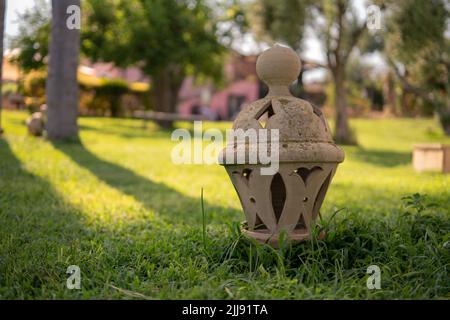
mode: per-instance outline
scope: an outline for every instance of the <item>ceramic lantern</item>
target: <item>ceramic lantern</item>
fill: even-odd
[[[249,151],[252,147],[247,140],[229,142],[220,156],[227,172],[239,196],[246,218],[241,230],[249,236],[277,247],[280,232],[284,230],[290,241],[300,241],[310,238],[312,229],[329,186],[338,164],[344,160],[344,152],[334,144],[329,126],[320,109],[306,101],[292,96],[289,90],[289,85],[296,80],[301,68],[301,63],[297,54],[290,48],[277,45],[262,53],[258,58],[256,68],[259,78],[267,84],[269,89],[267,96],[248,105],[238,114],[233,125],[233,130],[266,129],[278,129],[279,170],[275,174],[267,175],[261,174],[262,163],[252,163],[246,158],[245,162],[240,164],[225,164],[225,154],[235,154],[239,146]]]

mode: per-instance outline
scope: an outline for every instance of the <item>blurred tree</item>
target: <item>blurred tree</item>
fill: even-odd
[[[3,53],[4,31],[4,23],[6,7],[6,0],[0,0],[0,56],[2,59],[2,63],[0,63],[0,136],[3,132],[3,129],[1,123],[2,99],[3,100],[2,88],[3,78]]]
[[[322,42],[326,52],[327,63],[333,77],[335,96],[335,129],[334,138],[337,143],[346,144],[355,144],[356,140],[350,128],[348,120],[346,94],[346,68],[350,55],[367,29],[365,21],[359,21],[359,20],[351,0],[338,0],[334,1],[323,1],[318,4],[314,4],[312,10],[314,21],[313,26]]]
[[[111,117],[119,117],[121,110],[121,97],[129,91],[128,84],[126,81],[118,79],[103,79],[101,85],[95,89],[96,93],[95,99],[102,100],[106,101],[110,112]]]
[[[81,41],[81,52],[93,61],[108,61],[122,67],[136,65],[152,78],[152,93],[155,110],[166,112],[175,112],[178,93],[185,75],[212,76],[219,82],[222,70],[222,58],[225,47],[219,43],[218,37],[232,41],[232,29],[244,24],[242,12],[238,10],[234,0],[216,3],[214,8],[221,13],[220,17],[202,1],[144,0],[123,1],[119,0],[84,0],[83,7]],[[45,68],[48,60],[48,41],[50,30],[50,9],[46,1],[38,0],[34,7],[20,16],[19,34],[11,39],[11,47],[20,49],[15,61],[26,71]],[[218,24],[226,21],[237,22],[233,24],[223,25],[219,31]],[[172,126],[171,121],[159,123],[164,126]]]
[[[387,60],[403,86],[404,92],[409,92],[414,94],[420,99],[433,107],[446,134],[450,136],[450,39],[446,36],[450,15],[448,1],[440,0],[424,1],[420,0],[394,1],[386,1],[388,10],[386,17],[386,27],[384,31],[384,37],[385,41],[384,50]]]
[[[211,9],[203,1],[173,0],[109,0],[105,1],[95,0],[87,0],[84,13],[86,30],[82,35],[82,51],[95,60],[113,61],[118,66],[138,65],[152,80],[151,87],[154,107],[156,111],[171,113],[176,111],[178,93],[185,75],[207,75],[219,78],[222,71],[222,55],[224,47],[218,42],[216,20]],[[172,127],[172,121],[160,121],[159,124],[164,127]]]
[[[302,47],[302,41],[306,24],[307,7],[313,1],[303,0],[287,0],[283,1],[271,0],[257,0],[253,6],[248,7],[248,14],[253,24],[254,31],[259,39],[269,41],[282,41],[300,54]]]
[[[72,139],[77,137],[78,131],[77,121],[78,107],[78,91],[77,74],[79,54],[80,31],[76,26],[69,28],[70,23],[69,19],[76,18],[76,11],[70,15],[69,6],[74,5],[80,7],[80,0],[52,0],[51,39],[50,37],[49,54],[48,77],[46,84],[47,108],[47,122],[46,127],[49,138],[57,140],[62,139]]]
[[[350,55],[367,29],[365,21],[359,21],[351,0],[320,1],[298,0],[281,1],[269,0],[257,0],[256,4],[260,9],[259,14],[260,22],[256,25],[261,29],[260,33],[265,33],[275,40],[282,41],[289,45],[295,50],[300,51],[304,32],[306,25],[311,25],[321,41],[326,52],[327,65],[333,77],[336,115],[335,136],[336,143],[347,144],[355,144],[356,140],[351,131],[348,122],[346,94],[346,66]]]
[[[17,15],[20,23],[18,27],[18,34],[8,39],[10,48],[18,48],[18,54],[12,58],[12,61],[18,64],[23,71],[27,72],[33,70],[37,70],[46,68],[48,60],[48,45],[50,33],[51,8],[48,1],[42,0],[36,0],[34,6]]]
[[[365,63],[360,59],[350,59],[347,65],[346,72],[347,86],[346,90],[348,97],[348,108],[352,115],[359,115],[366,114],[371,111],[383,111],[384,102],[382,92],[382,85],[381,76],[376,71],[372,64]]]
[[[309,0],[288,0],[284,1],[272,0],[257,0],[250,6],[246,6],[248,18],[251,22],[252,30],[258,39],[269,43],[277,41],[287,45],[300,54],[303,48],[302,42],[307,22],[307,7],[313,2]],[[302,58],[302,67],[296,82],[291,88],[291,92],[299,97],[304,97],[303,84],[303,76],[305,69],[306,62]]]
[[[36,112],[40,110],[41,105],[46,103],[46,82],[48,75],[47,70],[33,70],[26,73],[22,79],[21,90],[25,97],[25,105],[30,113]]]

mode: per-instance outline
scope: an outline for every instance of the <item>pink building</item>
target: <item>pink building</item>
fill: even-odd
[[[149,83],[149,78],[137,67],[133,66],[126,68],[122,68],[116,67],[113,63],[103,62],[99,62],[91,63],[89,60],[85,59],[81,61],[80,66],[84,72],[96,77],[102,78],[117,79],[122,79],[128,82],[144,82]]]
[[[222,88],[216,88],[210,83],[199,86],[195,85],[193,78],[189,77],[185,79],[180,91],[179,96],[178,112],[183,115],[194,114],[203,114],[212,120],[222,119],[223,120],[233,119],[245,104],[249,103],[263,96],[263,88],[257,77],[255,68],[256,56],[244,56],[236,53],[232,53],[226,62],[224,72],[226,85]]]

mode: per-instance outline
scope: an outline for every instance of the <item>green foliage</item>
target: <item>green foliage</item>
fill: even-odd
[[[121,103],[121,98],[125,93],[129,92],[129,90],[127,82],[119,79],[103,79],[101,85],[95,88],[95,96],[92,107],[96,105],[96,104],[105,105],[109,111],[111,116],[115,117],[120,115],[121,109],[120,111]]]
[[[329,69],[330,68],[332,72],[334,68],[339,67],[339,64],[345,65],[354,48],[358,45],[362,38],[368,37],[366,25],[358,16],[354,2],[350,0],[325,1],[314,2],[311,8],[311,13],[313,17],[311,21],[312,26],[323,44],[326,51]]]
[[[45,97],[45,91],[47,75],[47,71],[32,71],[27,73],[23,80],[23,93],[25,96],[38,97]]]
[[[102,79],[102,82],[100,86],[96,87],[97,92],[100,94],[110,95],[114,95],[119,96],[126,93],[129,90],[127,82],[119,79]]]
[[[26,74],[23,80],[22,88],[22,92],[25,96],[25,103],[26,107],[30,112],[34,112],[39,110],[40,106],[46,102],[46,86],[47,72],[43,70],[33,70]]]
[[[85,5],[84,30],[81,36],[81,47],[83,52],[97,60],[109,61],[118,66],[136,65],[151,77],[153,84],[151,88],[153,101],[152,106],[158,111],[172,113],[176,112],[176,108],[178,92],[186,75],[192,75],[196,77],[211,77],[218,82],[222,75],[224,47],[219,43],[218,38],[219,31],[217,25],[218,20],[212,9],[204,1],[150,0],[110,0],[106,1],[86,0]],[[171,121],[160,121],[161,125],[168,127],[172,125]]]
[[[390,9],[387,21],[385,52],[390,61],[392,66],[403,82],[406,89],[412,91],[427,104],[431,105],[439,116],[444,130],[450,135],[450,55],[450,39],[445,34],[450,16],[450,12],[445,0],[428,1],[413,0],[409,1],[398,1],[390,3],[388,7]]]
[[[250,22],[252,32],[255,34],[258,40],[270,43],[278,42],[289,46],[294,50],[300,53],[303,48],[303,39],[306,26],[311,21],[307,19],[312,2],[308,0],[290,0],[286,1],[268,0],[257,0],[252,2],[245,10],[247,18]],[[296,82],[291,85],[290,91],[294,96],[301,97],[304,93],[302,79],[302,71]]]
[[[376,110],[382,108],[384,102],[382,92],[383,80],[381,76],[376,73],[371,65],[363,63],[358,59],[353,59],[349,61],[346,70],[346,76],[348,80],[347,88],[348,98],[348,105],[352,112],[352,115],[363,115],[368,113],[372,108]]]
[[[430,47],[437,48],[444,46],[446,41],[444,35],[447,28],[447,20],[449,17],[449,13],[446,9],[445,5],[446,1],[439,0],[431,1],[412,0],[408,1],[399,1],[395,4],[391,4],[392,8],[393,14],[388,21],[390,29],[394,37],[398,35],[396,46],[400,47],[398,54],[402,61],[410,59],[416,60],[419,52],[425,50]]]
[[[3,95],[7,95],[11,93],[15,93],[18,91],[19,87],[20,86],[16,83],[10,82],[5,82],[7,83],[3,83],[2,86],[1,91]]]
[[[221,58],[223,50],[216,37],[216,28],[214,16],[208,6],[202,1],[147,0],[137,1],[108,1],[90,0],[85,2],[85,30],[82,35],[82,50],[89,56],[107,61],[111,61],[120,66],[125,66],[138,63],[147,75],[155,75],[171,65],[181,66],[180,73],[196,73],[217,76],[221,74]]]
[[[48,1],[42,0],[38,0],[32,8],[28,9],[23,13],[18,15],[19,29],[17,35],[9,39],[9,48],[17,48],[20,50],[18,55],[12,59],[13,62],[18,63],[21,69],[26,72],[33,70],[43,69],[46,67],[48,58],[48,44],[50,32],[50,22],[51,12]]]
[[[52,299],[281,299],[449,299],[450,176],[434,173],[415,173],[411,165],[411,144],[425,141],[450,143],[432,120],[406,119],[379,120],[355,119],[351,124],[359,136],[360,147],[345,147],[346,159],[338,168],[321,211],[327,235],[324,240],[309,242],[290,247],[285,241],[278,250],[246,240],[238,229],[243,216],[238,198],[223,167],[206,165],[176,166],[170,160],[171,143],[170,132],[158,130],[150,123],[146,131],[141,128],[141,121],[103,118],[79,118],[81,143],[51,143],[46,140],[27,136],[23,122],[27,114],[7,111],[4,115],[5,135],[0,144],[0,292],[1,298]],[[81,267],[81,290],[66,290],[67,267],[73,263]],[[367,290],[367,267],[373,263],[381,267],[381,290]],[[403,206],[401,198],[416,193],[427,194],[426,200],[414,200],[421,211]],[[200,198],[204,186],[204,217]],[[221,123],[220,129],[230,128],[231,123]],[[204,126],[205,131],[218,125],[210,123]],[[190,123],[178,123],[189,129]],[[437,207],[426,206],[433,201]]]
[[[295,0],[282,1],[272,0],[257,0],[253,6],[248,8],[248,13],[252,22],[253,30],[260,39],[264,40],[284,42],[296,51],[300,51],[302,47],[302,40],[307,20],[307,6],[311,4],[311,1]]]
[[[82,2],[82,9],[83,13],[82,18],[81,46],[81,50],[86,56],[91,58],[92,61],[111,60],[110,56],[114,50],[117,44],[116,42],[118,37],[122,34],[122,32],[114,34],[110,27],[112,23],[116,20],[116,11],[118,1],[112,0],[86,0]],[[126,54],[122,57],[126,60]],[[118,32],[118,30],[113,31]]]
[[[419,193],[414,193],[414,194],[403,197],[402,200],[404,200],[405,207],[415,209],[418,214],[419,214],[426,210],[437,207],[437,203],[430,203],[427,198],[426,195],[423,195]]]
[[[178,66],[181,79],[185,74],[208,75],[220,80],[224,48],[217,39],[216,17],[211,9],[202,1],[193,2],[189,1],[137,0],[130,1],[112,0],[84,0],[82,4],[81,52],[93,61],[112,61],[118,66],[138,65],[149,75],[155,75],[171,65]],[[11,40],[10,46],[21,50],[16,60],[24,71],[46,68],[51,13],[47,1],[40,0],[36,5],[20,16],[19,34]],[[236,13],[233,17],[240,15]]]

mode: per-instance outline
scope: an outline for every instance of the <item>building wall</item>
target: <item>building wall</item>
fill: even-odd
[[[209,102],[206,106],[202,101],[201,94],[185,99],[179,103],[178,110],[181,115],[198,114],[198,108],[205,107],[209,108],[213,112],[210,114],[215,114],[217,119],[227,120],[232,119],[231,109],[229,111],[229,105],[230,99],[238,97],[242,100],[242,107],[245,105],[258,99],[259,91],[259,87],[258,82],[254,79],[247,79],[234,82],[222,89],[211,92],[211,97]],[[206,88],[205,90],[211,90]]]
[[[187,77],[184,81],[180,91],[179,97],[178,112],[184,115],[195,114],[206,114],[209,118],[214,119],[231,120],[240,109],[245,105],[259,98],[260,89],[255,66],[257,56],[244,56],[233,52],[227,57],[223,70],[226,86],[222,88],[215,88],[211,82],[199,86],[195,85],[194,81],[192,77]]]

